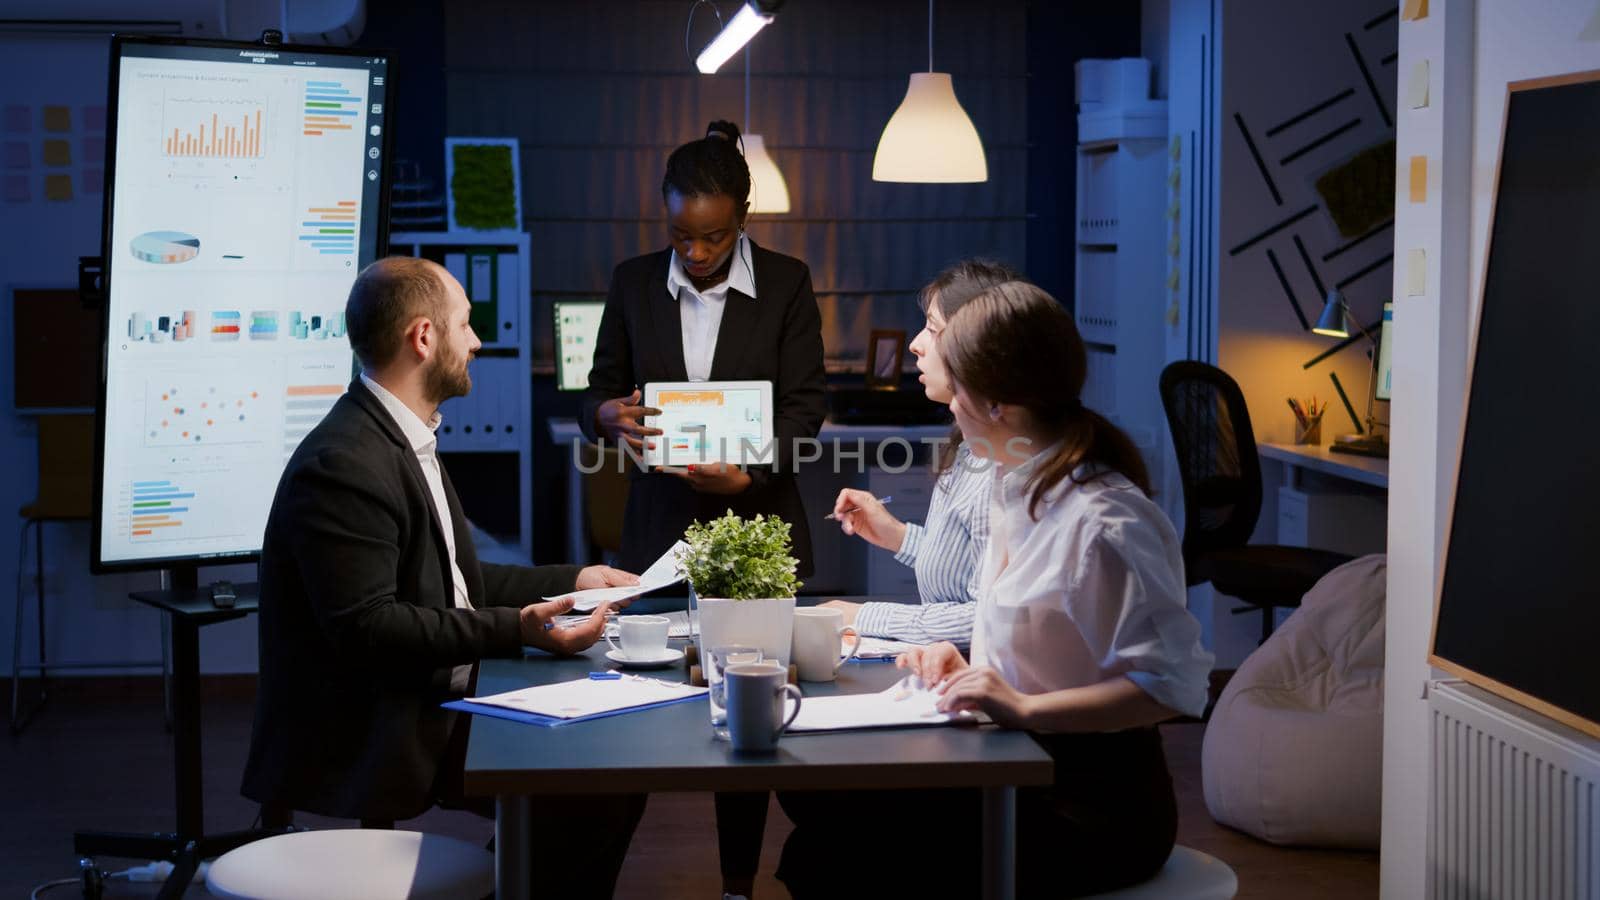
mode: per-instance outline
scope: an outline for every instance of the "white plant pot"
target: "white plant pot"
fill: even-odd
[[[759,647],[767,660],[772,660],[785,667],[789,666],[793,630],[795,599],[791,597],[743,600],[712,598],[697,598],[701,647],[703,652],[720,646],[739,645]]]

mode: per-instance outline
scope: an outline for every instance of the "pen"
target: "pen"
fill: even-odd
[[[831,513],[824,517],[826,520],[837,521],[841,519],[841,514]],[[892,496],[885,496],[878,501],[881,505],[887,505],[893,500]],[[844,511],[842,515],[847,515],[859,511],[861,507],[850,507]]]
[[[1306,419],[1299,406],[1293,398],[1287,398],[1287,404],[1291,409],[1300,425],[1303,427],[1307,424]]]

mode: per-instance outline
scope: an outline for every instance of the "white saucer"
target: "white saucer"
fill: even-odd
[[[669,647],[660,656],[644,659],[637,659],[624,655],[622,651],[614,649],[606,651],[605,655],[608,660],[626,668],[659,668],[679,662],[684,659],[684,651]]]

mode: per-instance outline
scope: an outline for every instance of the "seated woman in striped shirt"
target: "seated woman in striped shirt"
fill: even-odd
[[[961,430],[957,426],[936,461],[936,486],[926,521],[921,525],[899,521],[870,492],[852,489],[840,491],[833,511],[843,531],[893,553],[897,561],[915,569],[920,605],[885,602],[857,603],[838,599],[821,605],[842,609],[845,619],[859,634],[926,644],[945,640],[964,646],[971,640],[976,582],[988,531],[988,468],[963,445]],[[952,400],[951,387],[939,354],[938,339],[949,318],[974,297],[1003,283],[1023,280],[1019,274],[1001,263],[970,258],[945,269],[922,290],[920,301],[926,316],[925,327],[910,344],[927,397],[947,406]]]
[[[952,412],[974,454],[990,464],[990,537],[983,561],[969,664],[950,642],[919,648],[897,660],[935,688],[943,711],[982,711],[999,726],[1029,731],[1054,760],[1053,784],[1017,791],[1017,896],[1060,898],[1113,890],[1153,877],[1170,854],[1176,835],[1176,801],[1156,724],[1182,714],[1199,715],[1205,706],[1211,655],[1200,646],[1200,624],[1188,613],[1180,542],[1172,524],[1150,499],[1146,466],[1129,437],[1079,401],[1086,374],[1086,350],[1069,314],[1047,293],[1031,285],[1013,282],[976,297],[951,318],[939,344],[953,387]],[[845,896],[837,886],[891,883],[899,896],[976,896],[980,866],[982,806],[976,790],[886,791],[838,805],[830,818],[797,818],[777,872],[796,898]],[[885,812],[909,828],[884,827],[884,817],[850,814],[850,808]]]

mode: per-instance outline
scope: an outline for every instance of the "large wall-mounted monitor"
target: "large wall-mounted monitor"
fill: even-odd
[[[247,560],[258,556],[272,497],[289,454],[340,397],[351,380],[354,362],[343,322],[345,300],[356,273],[385,250],[391,93],[389,57],[380,51],[118,37],[112,46],[103,241],[107,298],[102,333],[93,565],[97,571]]]

